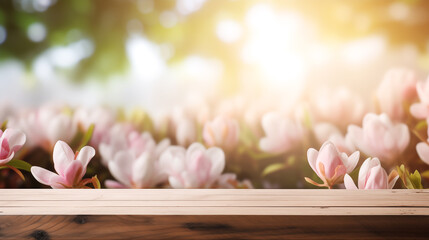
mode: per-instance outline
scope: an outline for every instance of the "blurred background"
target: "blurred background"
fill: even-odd
[[[160,109],[167,108],[191,98],[227,98],[241,93],[254,98],[275,95],[287,95],[288,99],[298,98],[306,89],[344,85],[369,98],[368,91],[375,89],[386,70],[392,67],[408,67],[416,71],[424,78],[429,69],[429,1],[419,0],[396,1],[386,0],[375,1],[369,0],[351,1],[327,0],[322,3],[316,0],[301,1],[207,0],[123,0],[77,0],[69,1],[47,0],[6,0],[0,2],[0,101],[16,105],[37,105],[53,101],[76,105],[142,106],[150,112]]]

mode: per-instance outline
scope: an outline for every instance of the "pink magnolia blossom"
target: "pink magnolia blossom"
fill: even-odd
[[[197,127],[195,122],[191,119],[186,118],[182,118],[175,123],[176,127],[176,140],[179,145],[184,146],[189,146],[189,145],[197,140]]]
[[[264,131],[266,136],[260,139],[259,145],[260,149],[266,152],[273,153],[282,153],[287,151],[295,147],[303,140],[304,134],[304,129],[300,122],[295,121],[281,114],[272,112],[264,115],[262,119],[262,127]]]
[[[310,165],[313,170],[319,177],[323,182],[323,184],[319,184],[308,178],[306,178],[306,181],[314,185],[319,186],[325,186],[331,188],[333,185],[342,181],[345,174],[351,172],[356,166],[359,160],[359,152],[357,151],[349,156],[345,153],[340,153],[333,143],[328,141],[324,143],[320,149],[320,151],[310,148],[307,153],[308,161]]]
[[[203,138],[205,143],[209,146],[216,146],[221,147],[224,149],[231,149],[235,147],[238,143],[239,139],[239,133],[240,131],[238,122],[236,120],[228,118],[221,116],[217,116],[213,121],[205,123],[203,130]]]
[[[10,125],[14,128],[20,129],[27,135],[27,142],[29,146],[39,146],[50,152],[55,143],[59,140],[67,142],[70,142],[77,132],[77,124],[72,119],[71,115],[64,112],[63,108],[55,106],[47,105],[35,110],[32,110],[25,112],[17,118],[10,121]]]
[[[408,110],[403,107],[409,105],[414,101],[417,96],[416,89],[417,78],[415,74],[412,70],[406,69],[392,69],[387,71],[383,79],[378,88],[376,93],[376,97],[380,111],[387,114],[393,121],[402,121],[406,116]]]
[[[421,142],[416,145],[416,149],[419,156],[422,161],[429,165],[429,147],[428,142],[429,144],[429,139],[425,142]],[[428,129],[428,135],[429,133],[429,127]]]
[[[117,181],[111,180],[107,180],[105,183],[108,188],[149,188],[154,187],[158,184],[167,180],[167,175],[161,171],[159,164],[159,158],[161,154],[170,144],[169,140],[166,139],[157,144],[150,134],[146,132],[141,134],[135,131],[125,134],[127,133],[120,133],[117,137],[118,139],[108,144],[101,143],[100,148],[100,152],[105,163],[106,162],[110,172]]]
[[[48,185],[54,188],[86,188],[85,185],[90,183],[91,179],[82,179],[85,175],[88,164],[95,154],[94,148],[87,146],[83,147],[80,151],[75,154],[71,148],[64,141],[59,141],[54,145],[53,156],[54,168],[57,173],[52,172],[40,167],[35,166],[31,167],[31,172],[35,179],[44,185]]]
[[[358,188],[355,184],[352,178],[347,174],[344,177],[344,182],[346,189],[392,189],[399,177],[396,171],[392,171],[389,177],[386,172],[382,167],[378,158],[368,158],[362,165],[359,171]]]
[[[207,149],[200,143],[194,143],[187,149],[177,146],[170,146],[161,156],[160,161],[162,169],[168,174],[168,181],[172,188],[209,188],[214,187],[219,178],[220,177],[225,166],[225,157],[224,153],[220,148],[214,147]]]
[[[358,149],[367,155],[370,156],[379,158],[383,163],[390,165],[394,164],[394,162],[407,147],[410,140],[410,135],[407,125],[400,123],[392,123],[387,114],[377,115],[369,112],[364,118],[362,128],[354,125],[349,126],[348,133],[354,144]]]
[[[324,142],[329,141],[333,143],[337,148],[339,152],[343,152],[347,154],[350,154],[357,150],[356,149],[349,135],[344,136],[338,128],[334,125],[330,123],[319,123],[314,126],[313,130],[316,138],[318,140],[319,144],[323,144]]]
[[[24,144],[26,140],[26,138],[25,134],[18,130],[9,128],[4,131],[4,132],[0,130],[0,166],[3,165],[7,164],[8,162],[12,160],[15,155],[15,154]]]
[[[102,164],[106,166],[108,165],[108,161],[114,159],[114,154],[119,151],[128,149],[130,139],[128,139],[131,133],[136,132],[135,128],[131,124],[125,123],[117,123],[111,128],[103,139],[103,140],[99,145],[99,151],[101,156]]]
[[[94,128],[90,143],[93,146],[98,146],[106,138],[109,131],[115,123],[116,118],[115,113],[106,108],[99,107],[95,108],[80,108],[75,111],[73,116],[76,123],[81,127],[84,132],[89,128],[91,124],[94,124]]]
[[[410,111],[413,116],[419,119],[428,119],[429,117],[429,78],[424,82],[418,82],[416,86],[417,91],[420,101],[419,103],[415,103],[410,107]]]
[[[316,120],[322,122],[327,122],[331,123],[335,125],[341,129],[346,129],[349,124],[355,124],[359,123],[362,119],[364,115],[366,108],[364,103],[362,99],[357,95],[353,93],[348,89],[344,87],[336,89],[324,89],[318,90],[314,97],[312,105],[313,105],[315,117]]]

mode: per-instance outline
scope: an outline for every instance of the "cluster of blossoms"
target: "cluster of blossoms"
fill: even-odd
[[[284,101],[268,99],[247,100],[241,95],[214,105],[209,99],[201,99],[163,113],[150,114],[140,109],[128,112],[104,107],[74,109],[56,105],[47,105],[34,109],[21,110],[0,118],[4,122],[0,136],[0,170],[8,167],[24,177],[20,170],[30,171],[33,177],[20,184],[33,187],[39,183],[56,188],[89,188],[89,183],[95,188],[104,187],[113,188],[286,188],[319,187],[357,189],[387,189],[400,186],[398,179],[402,180],[404,187],[426,186],[429,173],[429,80],[421,81],[413,71],[406,69],[394,69],[387,72],[373,95],[374,102],[366,101],[345,87],[315,90],[292,107],[281,106]],[[3,185],[17,187],[8,183],[11,174],[1,174],[0,179]],[[410,174],[407,169],[415,171]]]

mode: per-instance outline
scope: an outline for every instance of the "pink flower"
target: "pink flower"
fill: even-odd
[[[344,178],[344,182],[346,189],[392,189],[396,182],[399,176],[396,171],[392,171],[389,177],[386,172],[382,167],[378,158],[368,158],[362,165],[359,171],[358,188],[354,183],[352,179],[347,173]]]
[[[189,145],[197,140],[197,128],[195,123],[193,120],[186,118],[182,118],[176,122],[176,140],[179,145],[184,146],[189,146]]]
[[[0,130],[0,166],[3,165],[7,164],[8,162],[12,160],[15,155],[15,154],[24,144],[26,140],[26,138],[25,134],[18,130],[14,129],[6,129],[4,132]]]
[[[417,96],[416,91],[416,86],[417,80],[416,76],[414,72],[408,69],[392,69],[387,71],[384,77],[377,90],[376,95],[377,100],[379,108],[382,113],[386,113],[393,121],[399,121],[403,120],[406,116],[408,110],[403,106],[408,106],[414,101]]]
[[[217,116],[213,121],[205,123],[203,130],[203,138],[205,142],[208,146],[216,146],[221,147],[225,149],[231,149],[235,147],[238,143],[239,139],[239,133],[240,131],[238,123],[236,120],[227,118],[222,116]]]
[[[117,181],[109,180],[105,182],[106,186],[110,188],[149,188],[154,187],[158,184],[167,180],[166,174],[161,171],[159,164],[159,158],[161,154],[170,144],[169,140],[166,139],[157,144],[150,134],[146,132],[142,134],[134,131],[127,134],[125,133],[119,133],[118,138],[123,140],[119,141],[113,141],[109,144],[102,143],[100,146],[100,151],[104,161],[107,165],[111,173]]]
[[[302,125],[298,122],[285,117],[278,113],[271,112],[264,115],[262,119],[262,127],[264,131],[266,136],[260,140],[259,145],[260,149],[266,152],[275,153],[282,153],[287,151],[297,146],[302,140],[304,136],[304,130]]]
[[[349,124],[354,124],[359,123],[362,119],[365,112],[365,105],[363,101],[360,97],[353,93],[347,88],[342,87],[337,89],[332,90],[327,88],[325,89],[318,90],[313,100],[313,104],[315,115],[316,120],[319,121],[328,122],[333,124],[340,128],[341,130],[346,129]]]
[[[94,124],[94,130],[90,141],[92,146],[98,146],[106,138],[109,131],[115,123],[116,118],[115,113],[106,108],[99,107],[95,108],[80,108],[75,111],[73,116],[76,123],[81,127],[84,132],[89,128],[91,124]]]
[[[26,112],[20,116],[17,120],[11,119],[10,125],[23,131],[26,135],[28,145],[41,147],[50,152],[54,144],[59,140],[67,142],[70,142],[77,132],[77,124],[72,120],[71,115],[65,113],[64,109],[54,106],[48,105],[50,106],[44,106],[36,110]]]
[[[422,161],[429,165],[429,146],[428,144],[429,140],[428,138],[427,142],[421,142],[416,145],[416,149],[419,156]],[[428,129],[428,134],[429,132],[429,127]]]
[[[324,142],[329,141],[333,143],[337,148],[339,152],[343,152],[347,154],[350,154],[357,150],[356,149],[349,135],[345,136],[343,136],[343,135],[339,129],[334,125],[329,123],[320,123],[315,125],[313,129],[315,136],[319,143],[319,144],[323,144]]]
[[[395,163],[394,162],[405,149],[408,145],[410,140],[410,136],[408,128],[405,124],[399,123],[394,124],[386,114],[377,115],[369,112],[364,118],[362,128],[354,125],[349,126],[348,133],[354,144],[358,149],[367,155],[379,158],[383,162],[390,165]]]
[[[112,127],[99,145],[99,151],[101,156],[102,164],[107,166],[109,160],[111,160],[114,158],[114,154],[121,150],[125,150],[129,148],[130,141],[129,137],[131,133],[136,132],[135,128],[131,124],[125,123],[117,123]]]
[[[415,103],[410,107],[410,111],[413,116],[419,119],[425,119],[429,118],[429,78],[424,82],[418,82],[416,86],[417,91],[420,101],[419,103]]]
[[[75,154],[71,148],[64,141],[59,141],[54,145],[53,156],[54,166],[56,173],[52,172],[40,167],[34,166],[31,168],[31,172],[37,181],[45,185],[49,185],[53,188],[85,188],[85,185],[90,182],[91,179],[82,179],[85,175],[88,164],[95,154],[95,150],[91,147],[87,146],[83,147],[80,151]]]
[[[309,149],[307,153],[308,161],[311,167],[319,177],[325,183],[321,184],[316,183],[310,179],[306,177],[306,181],[314,185],[319,186],[325,186],[331,188],[333,185],[342,181],[345,174],[351,172],[356,166],[359,160],[359,152],[357,151],[349,156],[345,153],[340,153],[337,149],[334,144],[328,141],[323,144],[319,151],[312,148]]]
[[[225,157],[224,153],[220,148],[214,147],[207,149],[200,143],[194,143],[186,150],[185,148],[177,146],[170,146],[161,156],[160,161],[162,169],[168,174],[168,181],[172,188],[209,188],[214,187],[219,178],[220,177],[225,166]]]

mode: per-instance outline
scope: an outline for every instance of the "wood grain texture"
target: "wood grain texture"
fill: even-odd
[[[120,215],[112,216],[58,216],[0,216],[0,239],[9,239],[113,239],[427,239],[429,235],[428,216],[295,216],[161,216],[157,215],[139,216],[124,216]]]
[[[388,190],[366,191],[326,190],[264,190],[246,189],[236,190],[214,189],[203,189],[183,190],[171,189],[111,190],[107,189],[97,190],[86,190],[64,189],[60,190],[44,189],[5,189],[0,191],[0,215],[138,215],[429,215],[429,190]]]
[[[260,190],[250,189],[236,190],[202,189],[186,190],[164,189],[126,190],[81,190],[69,189],[63,190],[41,189],[2,189],[0,193],[0,239],[172,239],[429,239],[429,190],[387,190],[365,191],[327,190]]]

